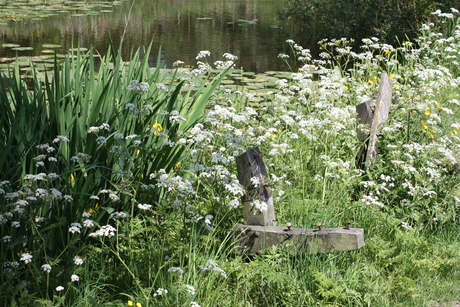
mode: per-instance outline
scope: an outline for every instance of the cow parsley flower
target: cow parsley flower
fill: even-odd
[[[94,237],[110,237],[115,236],[116,230],[115,228],[110,225],[105,225],[107,226],[102,226],[102,228],[93,233],[89,234],[89,236]]]
[[[56,286],[56,291],[59,292],[64,290],[64,287],[62,286],[58,286],[57,288]]]
[[[78,276],[74,274],[71,275],[71,280],[72,282],[76,282],[79,281],[79,276]]]
[[[126,89],[135,93],[140,94],[146,93],[151,91],[149,84],[146,82],[140,82],[137,80],[132,80],[130,84]]]
[[[186,289],[189,294],[194,295],[196,294],[196,291],[194,287],[190,285],[185,285]]]
[[[89,219],[87,219],[83,221],[83,226],[87,228],[93,227],[94,225],[93,221]]]
[[[45,264],[41,266],[42,270],[45,272],[50,273],[51,269],[52,269],[50,265],[49,264]]]
[[[70,141],[70,139],[65,136],[58,135],[53,141],[53,143],[56,143],[62,141],[60,142],[64,142],[66,143]]]
[[[182,274],[184,273],[183,269],[182,269],[179,267],[170,267],[168,270],[168,272]]]
[[[28,253],[25,253],[21,255],[20,261],[22,261],[27,264],[28,262],[29,264],[32,260],[33,256]]]
[[[152,205],[146,204],[138,204],[138,208],[142,210],[148,210],[152,208]]]
[[[206,51],[200,51],[197,56],[196,59],[198,60],[206,57],[211,55],[210,51],[204,50]]]
[[[84,261],[81,257],[77,256],[76,255],[73,259],[73,260],[76,266],[77,265],[81,265],[85,262]]]
[[[219,267],[217,263],[216,262],[212,260],[208,260],[206,264],[207,265],[199,265],[199,268],[204,271],[214,271],[220,273],[221,276],[225,278],[227,277],[227,275],[225,271]]]
[[[79,223],[71,223],[71,225],[68,229],[68,231],[72,233],[73,234],[82,232],[81,231],[82,225]]]
[[[168,290],[162,288],[158,288],[153,296],[155,297],[157,296],[161,296],[168,293]]]

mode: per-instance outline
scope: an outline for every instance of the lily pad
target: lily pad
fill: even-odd
[[[21,46],[19,44],[15,44],[11,43],[12,44],[3,44],[2,47],[7,48],[16,48]]]
[[[44,48],[51,49],[55,49],[63,47],[61,46],[63,45],[51,44],[43,44],[42,47]],[[42,52],[44,52],[43,50]]]
[[[78,48],[73,48],[69,50],[72,52],[76,52],[81,51],[79,52],[84,52],[88,50],[88,48],[82,47]]]
[[[12,50],[21,51],[29,51],[35,49],[32,47],[14,47],[16,48],[12,48]]]

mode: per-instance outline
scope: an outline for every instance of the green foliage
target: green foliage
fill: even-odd
[[[2,98],[0,172],[2,176],[1,222],[0,234],[4,241],[14,243],[2,245],[0,259],[4,266],[2,285],[18,283],[16,287],[2,287],[1,297],[5,301],[26,293],[52,301],[58,305],[65,305],[78,297],[78,289],[71,283],[74,275],[94,281],[109,282],[111,288],[121,288],[136,276],[132,271],[124,272],[128,265],[120,252],[129,251],[127,258],[144,265],[145,257],[138,259],[133,251],[143,240],[155,238],[162,228],[169,226],[176,230],[174,218],[163,221],[164,216],[172,217],[173,206],[163,206],[161,201],[167,191],[160,186],[156,187],[149,175],[157,172],[166,175],[178,168],[189,145],[185,143],[176,143],[202,116],[204,106],[226,72],[197,91],[182,91],[186,80],[165,86],[159,68],[151,71],[148,61],[149,50],[141,60],[137,52],[126,65],[113,49],[107,57],[102,58],[97,71],[92,51],[65,58],[63,62],[55,61],[54,71],[41,80],[35,73],[31,81],[31,90],[21,76],[17,65],[6,75],[2,74],[0,93]],[[94,233],[95,227],[107,227],[109,236],[119,230],[105,224],[114,219],[116,227],[127,232],[138,227],[139,235],[134,232],[127,239],[91,244],[82,238]],[[143,210],[154,207],[153,215],[142,220],[134,220],[135,225],[119,224],[116,220]],[[75,261],[75,257],[86,254],[86,270],[82,270]],[[92,261],[105,264],[96,275],[92,274],[91,265]],[[59,285],[65,285],[65,300],[55,289]],[[156,257],[157,251],[146,251],[147,257]],[[19,257],[23,259],[25,266],[17,269]],[[106,257],[112,253],[116,256],[108,261]]]
[[[407,36],[414,39],[419,32],[419,27],[421,23],[430,17],[430,13],[437,9],[446,10],[459,7],[460,3],[456,0],[435,1],[431,0],[420,1],[396,0],[386,1],[358,0],[353,1],[345,0],[288,0],[288,6],[278,14],[281,19],[292,19],[301,26],[304,32],[312,43],[316,42],[325,38],[330,39],[338,39],[344,37],[356,39],[358,47],[361,39],[376,36],[385,43],[394,44],[399,40],[404,40]]]

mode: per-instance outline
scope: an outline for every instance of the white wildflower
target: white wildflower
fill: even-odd
[[[21,255],[20,261],[22,261],[27,264],[28,262],[29,264],[32,260],[33,256],[28,253],[25,253]]]
[[[142,94],[151,91],[149,84],[146,82],[140,82],[136,80],[132,80],[130,84],[126,89],[130,91],[132,91],[138,94]]]
[[[72,233],[73,234],[82,232],[81,231],[82,225],[79,223],[71,223],[70,228],[69,226],[68,231]]]
[[[206,51],[200,51],[196,58],[198,60],[206,57],[211,55],[210,51],[204,50]]]
[[[148,210],[152,208],[152,205],[146,204],[138,204],[138,208],[142,210]]]
[[[102,228],[93,233],[89,234],[89,236],[94,237],[110,237],[115,236],[116,230],[113,226],[109,225],[105,225],[107,226],[102,226]]]
[[[196,291],[194,287],[190,285],[185,285],[186,289],[189,294],[194,295],[196,294]]]
[[[225,271],[219,267],[217,263],[216,262],[212,260],[208,260],[206,264],[207,265],[199,265],[199,268],[204,271],[214,271],[220,273],[221,276],[225,278],[227,277],[227,275]]]
[[[157,296],[161,296],[168,293],[168,290],[162,288],[158,288],[154,294],[153,296],[155,297]]]
[[[83,225],[85,228],[89,228],[94,226],[94,224],[92,220],[88,219],[87,219],[83,221]]]
[[[81,257],[77,256],[76,255],[73,259],[74,264],[77,265],[81,265],[85,262],[84,261]]]
[[[52,268],[51,267],[49,264],[45,264],[41,266],[41,267],[44,272],[50,273]]]
[[[183,269],[182,269],[179,267],[170,267],[168,270],[168,272],[182,274],[184,273]]]

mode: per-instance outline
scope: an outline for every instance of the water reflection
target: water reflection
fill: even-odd
[[[286,66],[276,56],[282,52],[288,52],[289,46],[285,43],[286,39],[294,38],[295,29],[287,22],[281,22],[276,19],[276,13],[283,5],[284,1],[259,0],[128,0],[113,8],[111,12],[102,12],[97,16],[71,16],[82,12],[61,13],[40,21],[28,20],[12,22],[5,26],[0,26],[0,43],[17,43],[21,45],[35,47],[33,52],[20,54],[35,55],[40,54],[43,49],[42,44],[61,44],[64,50],[77,45],[84,47],[92,46],[100,52],[105,52],[111,38],[116,46],[123,40],[123,55],[126,59],[130,52],[153,41],[152,63],[156,62],[156,55],[161,45],[163,65],[170,68],[175,61],[180,60],[193,66],[196,62],[195,58],[200,50],[209,50],[212,54],[210,62],[222,59],[222,54],[229,52],[238,56],[240,60],[237,65],[247,71],[261,72],[269,70],[285,70]],[[2,56],[14,56],[15,52],[2,47]]]

